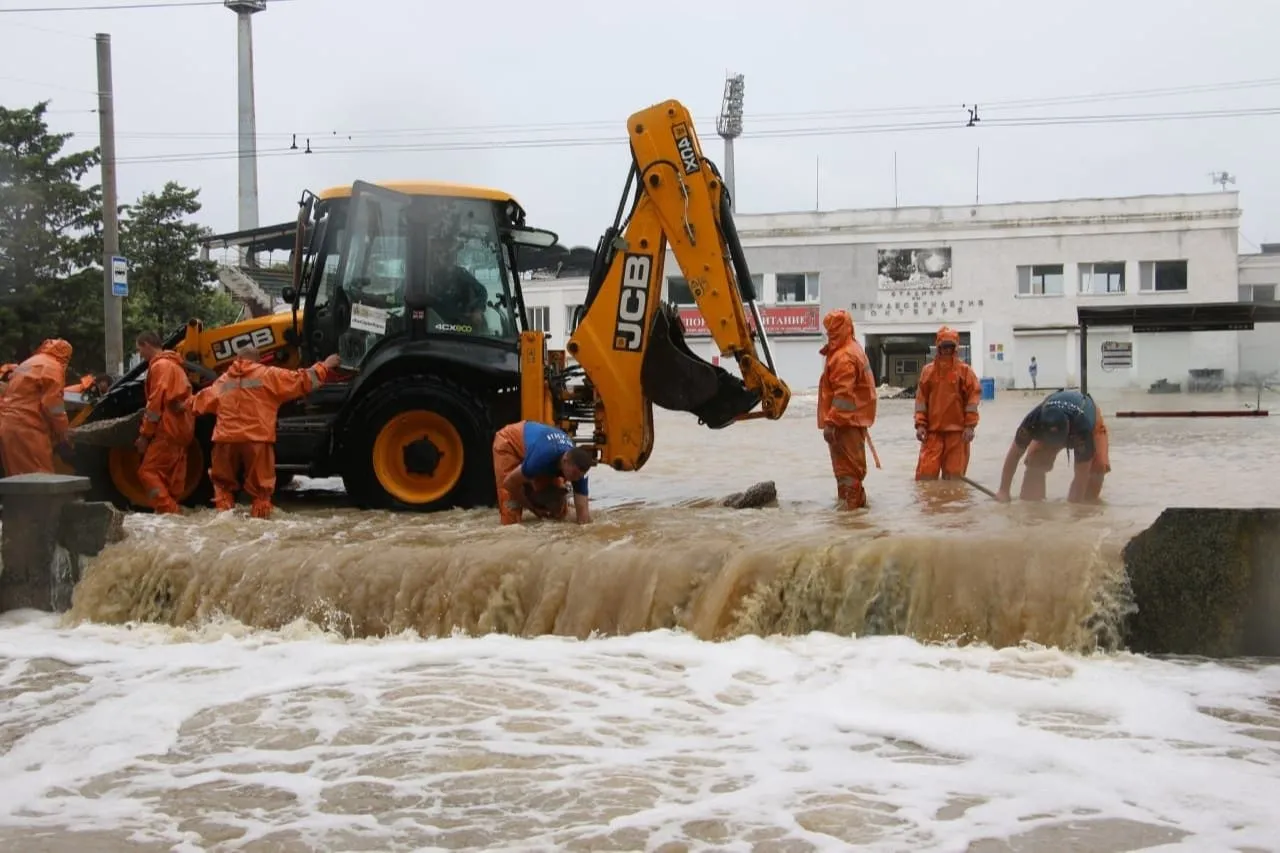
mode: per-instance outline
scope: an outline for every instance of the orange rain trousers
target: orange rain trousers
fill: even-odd
[[[833,439],[828,445],[834,475],[836,479],[838,497],[842,507],[848,510],[859,509],[867,505],[867,497],[863,484],[868,470],[866,451],[866,430],[859,427],[835,427]]]
[[[148,445],[138,472],[139,480],[147,491],[147,496],[153,510],[158,514],[177,514],[181,510],[175,498],[183,493],[186,482],[188,441],[176,441],[166,436],[156,436]]]
[[[1063,448],[1049,446],[1039,441],[1032,441],[1027,450],[1025,462],[1025,471],[1019,496],[1020,501],[1045,501],[1047,473],[1052,470],[1057,456]],[[1099,499],[1105,477],[1111,470],[1109,459],[1109,437],[1102,413],[1098,411],[1093,436],[1095,451],[1090,470],[1090,476],[1083,498],[1093,502]]]
[[[508,475],[522,464],[525,451],[523,438],[524,420],[503,427],[496,433],[493,445],[493,464],[495,475],[498,508],[502,525],[519,524],[523,518],[524,507],[503,485]],[[539,492],[551,487],[564,489],[564,477],[539,476],[534,478],[532,485],[534,491]],[[550,514],[550,518],[563,519],[568,513],[567,492],[564,499]]]
[[[214,490],[215,508],[220,511],[229,510],[235,506],[236,494],[240,487],[242,470],[244,490],[252,497],[251,516],[255,518],[269,518],[273,509],[272,500],[276,483],[274,444],[265,442],[214,443],[210,475]]]
[[[941,476],[946,479],[957,479],[966,473],[970,458],[970,443],[965,441],[961,431],[929,431],[921,444],[915,476],[917,480],[935,480]]]

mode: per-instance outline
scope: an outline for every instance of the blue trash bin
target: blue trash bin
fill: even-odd
[[[981,391],[981,399],[986,401],[995,399],[995,383],[994,378],[988,377],[984,377],[980,379]]]

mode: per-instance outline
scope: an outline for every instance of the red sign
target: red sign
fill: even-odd
[[[770,336],[803,335],[819,334],[821,330],[819,306],[771,306],[760,308],[761,317],[764,323],[766,334]],[[710,335],[705,318],[696,308],[680,309],[679,314],[687,336],[697,337]],[[748,312],[747,317],[749,326],[754,332],[755,328],[754,317]]]

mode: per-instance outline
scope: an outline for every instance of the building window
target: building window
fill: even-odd
[[[686,278],[672,276],[667,279],[667,301],[682,306],[692,306],[696,304]]]
[[[575,314],[582,309],[582,305],[571,304],[565,306],[565,321],[566,337],[572,334],[576,327],[575,318]]]
[[[1277,284],[1258,284],[1256,285],[1239,285],[1239,301],[1247,303],[1276,303],[1276,294]]]
[[[549,324],[549,319],[550,311],[548,306],[537,306],[535,307],[527,307],[526,312],[526,324],[527,330],[532,330],[541,331],[545,333],[550,331]]]
[[[1121,262],[1103,262],[1101,263],[1089,263],[1080,265],[1080,294],[1125,294],[1125,264]]]
[[[1064,292],[1064,265],[1031,265],[1033,266],[1018,266],[1018,296],[1061,296]]]
[[[1145,292],[1186,292],[1188,288],[1188,277],[1187,260],[1175,261],[1146,261],[1140,263],[1140,291]]]
[[[778,304],[815,303],[820,302],[819,273],[778,273],[776,277],[776,285],[777,291],[776,300]]]

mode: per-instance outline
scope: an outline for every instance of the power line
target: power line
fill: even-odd
[[[353,139],[368,137],[422,136],[429,137],[482,133],[538,133],[575,129],[585,131],[589,129],[612,130],[620,126],[616,120],[580,120],[551,122],[439,126],[427,128],[397,128],[340,130],[258,131],[258,139],[310,138],[314,141],[327,137]],[[1020,107],[1032,109],[1048,106],[1219,92],[1233,90],[1280,86],[1280,77],[1250,80],[1133,90],[982,102],[982,111],[989,115],[991,111]],[[778,123],[803,119],[832,120],[881,116],[923,117],[929,115],[955,114],[960,108],[955,105],[936,104],[877,108],[779,112],[747,114],[750,123]],[[237,138],[236,131],[140,131],[118,135],[126,138],[147,139],[204,139]],[[714,116],[695,119],[699,124],[714,122]],[[984,118],[983,123],[991,123],[994,119]]]
[[[33,13],[79,11],[108,11],[210,6],[223,6],[223,0],[167,0],[167,2],[110,4],[82,6],[57,6],[14,8],[0,8],[0,13]],[[292,0],[268,0],[272,4],[283,2],[288,2]]]
[[[623,145],[628,140],[620,136],[568,136],[550,139],[518,139],[359,145],[310,148],[312,154],[352,154],[406,152],[563,148]],[[984,119],[978,128],[1016,128],[1073,125],[1089,125],[1168,121],[1185,121],[1273,116],[1280,115],[1280,106],[1262,108],[1151,113],[1015,117],[1004,119]],[[835,136],[918,132],[968,129],[965,124],[957,120],[908,123],[857,125],[838,127],[801,127],[754,132],[743,137],[772,139],[830,135]],[[240,158],[239,151],[207,151],[209,152],[142,155],[117,158],[120,164],[202,162]],[[257,151],[257,157],[308,156],[300,150],[289,148],[268,149]]]

